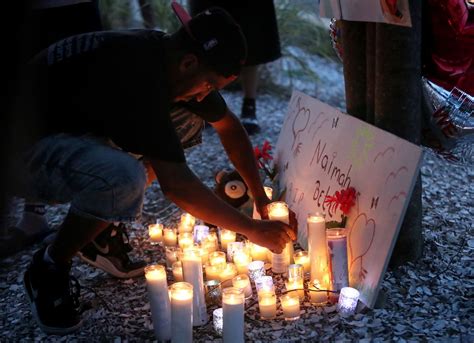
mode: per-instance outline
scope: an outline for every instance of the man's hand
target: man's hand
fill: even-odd
[[[280,221],[268,220],[253,220],[252,225],[247,236],[250,241],[266,248],[275,253],[281,253],[285,247],[286,243],[294,240],[297,238],[296,233],[290,226]]]

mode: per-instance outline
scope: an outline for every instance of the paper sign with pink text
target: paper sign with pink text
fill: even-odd
[[[275,162],[279,171],[278,179],[280,190],[285,190],[285,200],[291,209],[296,212],[299,225],[298,230],[298,242],[307,249],[307,235],[306,220],[308,213],[323,212],[326,216],[326,221],[341,220],[341,213],[338,208],[335,212],[324,203],[325,197],[348,187],[354,187],[357,193],[356,203],[349,212],[346,226],[347,230],[348,264],[350,285],[361,292],[361,300],[367,307],[373,307],[410,198],[419,169],[422,153],[421,148],[407,141],[344,113],[298,91],[294,90],[276,148]]]

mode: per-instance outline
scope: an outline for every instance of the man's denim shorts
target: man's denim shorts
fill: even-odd
[[[74,136],[66,134],[59,134],[43,138],[28,151],[24,160],[25,165],[22,189],[20,196],[49,203],[70,203],[70,211],[81,216],[111,222],[131,222],[137,220],[141,213],[146,185],[146,172],[143,163],[127,153],[119,149],[103,139],[88,135],[80,136]]]

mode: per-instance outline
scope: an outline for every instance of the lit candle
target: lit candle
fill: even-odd
[[[234,264],[236,265],[238,273],[241,274],[248,274],[248,266],[252,261],[252,260],[247,250],[240,250],[236,252],[235,253],[233,257]]]
[[[303,279],[299,278],[294,278],[286,281],[285,282],[286,291],[291,292],[293,291],[296,292],[300,300],[304,300],[304,284]]]
[[[185,342],[192,342],[193,338],[193,286],[186,282],[178,282],[173,284],[169,288],[169,298],[171,298],[171,331],[172,335],[171,340],[178,343]]]
[[[232,278],[232,283],[233,287],[241,289],[244,291],[245,298],[248,298],[252,296],[252,288],[251,286],[249,277],[245,274],[241,274]]]
[[[190,248],[182,252],[184,253],[181,260],[183,271],[183,277],[185,281],[193,285],[194,294],[193,299],[193,325],[198,326],[206,324],[208,320],[205,300],[203,274],[201,258],[199,250],[194,248]]]
[[[171,228],[164,228],[163,231],[163,241],[165,246],[176,246],[177,244],[177,237],[176,230]]]
[[[213,311],[213,325],[214,329],[218,335],[222,335],[223,331],[223,310],[222,308],[218,308]]]
[[[322,287],[321,286],[318,280],[313,280],[313,282],[308,282],[308,287],[310,298],[311,303],[321,304],[326,303],[328,298],[327,293],[326,291],[318,291],[321,289],[326,289]]]
[[[273,292],[275,291],[273,280],[271,276],[266,276],[267,275],[260,277],[261,278],[255,280],[255,284],[257,292],[258,293],[262,291]]]
[[[348,268],[347,249],[346,230],[343,228],[326,229],[327,244],[329,257],[329,266],[331,281],[331,289],[338,292],[344,287],[348,286]]]
[[[227,263],[224,269],[220,271],[219,278],[221,282],[223,282],[227,280],[231,280],[232,278],[238,274],[235,264],[231,263]]]
[[[290,264],[288,268],[288,278],[290,279],[295,278],[299,278],[303,279],[304,277],[304,270],[302,265],[298,264]]]
[[[265,271],[264,262],[262,261],[252,261],[247,267],[250,278],[254,281],[259,278],[265,275]]]
[[[325,220],[324,215],[317,213],[315,214],[309,214],[307,218],[307,225],[308,247],[309,256],[311,267],[310,276],[310,280],[323,280],[324,275],[328,273],[327,250]]]
[[[254,243],[252,243],[250,244],[251,248],[250,249],[252,258],[253,260],[257,260],[266,261],[267,259],[268,249],[264,247],[258,245]]]
[[[166,272],[163,266],[159,265],[151,265],[146,267],[145,268],[145,274],[151,310],[153,324],[155,335],[158,341],[165,341],[171,339],[171,309],[170,300],[168,294],[168,289],[166,276]]]
[[[154,223],[156,224],[152,224],[148,225],[148,228],[149,236],[152,245],[160,244],[162,243],[163,233],[163,224],[159,223]]]
[[[272,254],[272,271],[275,273],[284,273],[290,263],[292,255],[292,246],[293,246],[292,242],[286,243],[286,245],[282,253],[278,254]],[[289,210],[287,204],[281,201],[276,201],[278,202],[273,202],[268,205],[268,211],[269,219],[274,220],[278,220],[283,222],[289,225]]]
[[[209,263],[208,262],[205,266],[205,270],[206,280],[220,280],[220,276],[221,272],[225,269],[226,265],[220,266],[214,266]]]
[[[227,245],[227,259],[230,263],[231,262],[233,261],[233,257],[236,252],[245,249],[244,242],[229,242]]]
[[[189,232],[183,232],[178,234],[178,244],[180,248],[184,250],[186,248],[193,246],[194,242],[193,238],[193,234]]]
[[[201,258],[201,259],[204,266],[208,261],[209,256],[209,252],[206,247],[201,246],[199,247],[198,245],[198,248],[200,252]]]
[[[260,314],[261,319],[272,319],[276,317],[277,306],[276,305],[276,296],[274,292],[262,291],[258,293],[258,299]]]
[[[204,238],[201,244],[201,246],[206,248],[206,250],[210,253],[216,251],[218,248],[218,243],[217,234],[214,232],[210,232],[208,236]]]
[[[226,342],[237,343],[244,342],[244,294],[242,290],[234,287],[230,287],[222,290],[223,325],[223,341]]]
[[[179,233],[190,232],[192,232],[195,224],[195,217],[188,213],[183,213],[181,216],[181,220],[179,226]]]
[[[197,243],[201,243],[209,234],[209,227],[205,225],[195,225],[194,228],[194,241]]]
[[[235,242],[236,238],[236,233],[232,231],[224,229],[221,229],[220,232],[220,237],[222,250],[227,251],[227,246],[229,242]]]
[[[264,186],[264,190],[266,195],[269,200],[272,200],[273,193],[273,189],[270,187]],[[253,213],[252,218],[255,219],[261,219],[260,213],[259,213],[257,209],[254,201],[253,208]]]
[[[166,246],[165,248],[166,266],[168,270],[171,270],[172,266],[172,264],[178,260],[178,256],[181,252],[181,249],[177,247],[173,246]]]
[[[338,312],[344,315],[350,315],[354,314],[357,306],[358,301],[360,294],[358,290],[350,287],[343,287],[340,291],[340,293],[337,308]]]
[[[182,282],[183,280],[182,265],[181,261],[177,261],[173,263],[172,267],[172,271],[175,283],[176,282]]]
[[[300,318],[300,301],[298,296],[299,295],[292,292],[284,295],[280,297],[280,300],[285,320],[295,320]]]
[[[309,256],[307,251],[299,251],[294,254],[294,258],[295,264],[299,264],[303,266],[304,272],[305,274],[309,274],[310,272],[310,261]]]
[[[220,251],[216,251],[209,254],[209,261],[210,265],[218,267],[221,266],[221,267],[225,267],[226,263],[226,255],[225,253]]]

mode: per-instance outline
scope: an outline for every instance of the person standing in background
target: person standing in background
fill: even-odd
[[[259,74],[258,71],[260,65],[274,61],[281,57],[280,41],[279,36],[275,9],[273,0],[261,0],[257,1],[243,0],[188,0],[188,5],[192,15],[200,12],[212,6],[218,6],[223,8],[229,12],[234,19],[240,26],[247,40],[248,50],[248,57],[243,69],[240,77],[243,91],[243,99],[241,113],[241,121],[248,134],[252,135],[260,131],[260,126],[257,117],[256,104]]]

